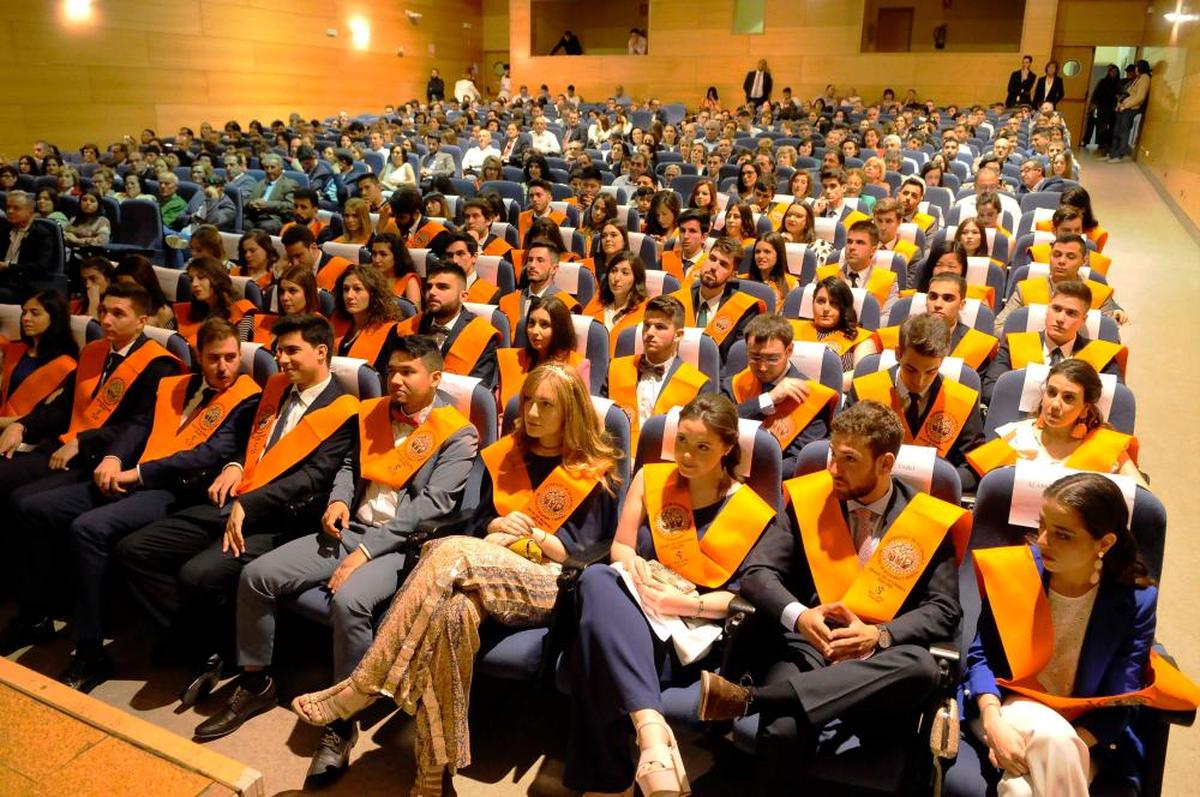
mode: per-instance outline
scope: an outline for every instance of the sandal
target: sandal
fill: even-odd
[[[669,741],[665,744],[654,745],[641,751],[635,775],[635,782],[643,797],[687,797],[691,792],[682,760],[673,731],[664,721],[650,720],[635,727],[640,737],[640,730],[649,725],[660,725],[666,729]]]
[[[366,705],[353,708],[347,706],[338,700],[338,695],[347,687],[354,689],[351,679],[347,679],[322,691],[297,696],[291,703],[292,710],[306,723],[317,726],[325,726],[338,719],[347,720],[363,709]],[[374,696],[363,695],[367,700],[366,706],[375,700]]]

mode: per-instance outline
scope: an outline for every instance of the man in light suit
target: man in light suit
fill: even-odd
[[[291,219],[294,209],[293,193],[300,187],[292,180],[283,175],[283,160],[279,155],[269,154],[261,158],[266,177],[254,186],[245,207],[248,228],[260,228],[273,235],[277,235],[286,221]]]
[[[478,432],[437,389],[444,365],[436,340],[426,335],[400,337],[388,363],[389,398],[361,403],[359,414],[360,434],[370,441],[370,453],[356,443],[336,475],[319,531],[296,539],[257,559],[243,570],[238,589],[238,659],[246,673],[265,673],[272,662],[276,610],[280,598],[326,583],[331,596],[334,637],[334,678],[338,681],[348,678],[373,641],[373,617],[400,588],[408,536],[419,524],[444,517],[457,508],[478,448]],[[344,769],[357,736],[356,724],[349,719],[328,724],[308,775],[325,776]],[[232,705],[213,719],[230,718],[214,730],[225,736],[241,726],[236,707]],[[416,469],[390,483],[371,478],[398,465]],[[400,448],[408,457],[382,461],[376,449],[389,452]],[[382,413],[382,428],[371,424],[371,418]]]
[[[924,568],[915,578],[891,620],[879,624],[861,620],[836,597],[819,592],[811,563],[821,552],[805,552],[798,514],[810,515],[812,507],[796,505],[794,498],[788,510],[789,524],[770,528],[749,555],[741,592],[769,622],[781,622],[786,632],[771,635],[774,647],[762,686],[740,687],[707,671],[702,677],[700,717],[708,720],[727,719],[760,712],[757,776],[761,794],[797,794],[820,731],[830,720],[852,714],[916,711],[934,690],[939,670],[927,646],[955,635],[961,615],[955,550],[949,530],[934,550],[925,551]],[[784,482],[791,496],[801,494],[801,485],[824,484],[819,491],[842,512],[843,529],[822,529],[821,540],[849,529],[860,564],[875,558],[876,548],[887,549],[896,542],[884,539],[890,527],[915,498],[914,491],[891,475],[903,436],[900,421],[890,409],[875,402],[863,402],[834,417],[829,469]],[[827,524],[825,509],[818,522]]]

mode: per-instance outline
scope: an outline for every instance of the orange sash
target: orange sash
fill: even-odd
[[[1049,279],[1045,277],[1025,279],[1019,282],[1017,288],[1025,305],[1049,305],[1051,297],[1051,288]],[[1092,299],[1091,306],[1097,309],[1101,308],[1112,296],[1114,290],[1111,286],[1087,279],[1086,283],[1090,290]]]
[[[427,221],[419,227],[421,228],[412,231],[409,235],[407,241],[408,248],[428,248],[430,243],[440,234],[447,232],[446,228],[438,222],[431,221]]]
[[[486,304],[491,304],[498,291],[497,287],[480,276],[468,289],[468,301],[475,303]]]
[[[110,348],[108,341],[100,340],[87,344],[81,352],[77,368],[71,420],[67,432],[60,436],[61,442],[66,443],[76,438],[80,432],[99,428],[105,424],[143,370],[155,359],[166,357],[179,366],[179,362],[156,341],[148,339],[126,357],[113,371],[96,392]]]
[[[395,445],[391,417],[391,399],[387,396],[362,402],[359,406],[359,448],[360,471],[363,478],[398,489],[406,485],[412,477],[441,447],[452,435],[471,423],[453,407],[438,407],[431,410],[425,422],[411,432],[402,444]]]
[[[740,291],[734,291],[719,308],[710,320],[705,331],[720,346],[728,336],[736,327],[739,320],[752,307],[757,306],[759,313],[766,313],[765,304],[751,295]],[[685,326],[696,326],[696,312],[690,289],[685,287],[669,295],[682,302],[685,310]]]
[[[11,390],[12,374],[27,350],[26,343],[14,341],[5,345],[2,386],[0,390],[0,417],[21,417],[27,414],[56,391],[76,368],[76,359],[65,354],[38,367],[23,380],[15,390]]]
[[[1102,276],[1107,276],[1113,260],[1097,251],[1087,250],[1086,255],[1086,260],[1084,264]],[[1051,251],[1051,245],[1046,243],[1032,245],[1029,250],[1029,256],[1033,262],[1044,263],[1049,263]],[[1050,222],[1039,222],[1037,226],[1039,230],[1051,231]],[[1103,248],[1097,243],[1098,249]],[[1103,233],[1106,239],[1108,233]],[[1087,237],[1091,238],[1090,232]]]
[[[822,412],[829,408],[831,415],[836,406],[841,394],[814,380],[806,380],[810,393],[802,404],[790,399],[775,407],[775,413],[763,421],[763,427],[775,437],[783,450]],[[748,368],[735,375],[731,383],[735,402],[740,403],[763,392],[761,384]]]
[[[506,294],[500,298],[498,306],[508,319],[510,323],[510,344],[514,343],[517,339],[518,329],[521,322],[522,312],[522,293],[518,290]]]
[[[610,358],[614,357],[618,338],[622,331],[629,328],[634,328],[643,321],[645,308],[647,300],[643,299],[639,304],[619,317],[613,324],[612,328],[609,332]],[[592,317],[604,325],[604,308],[598,296],[592,299],[582,313]]]
[[[924,232],[928,234],[936,222],[936,218],[928,214],[916,212],[911,221],[916,224]]]
[[[1089,697],[1065,697],[1046,693],[1037,678],[1052,658],[1055,636],[1049,603],[1031,549],[1025,546],[1007,546],[979,549],[974,552],[973,560],[980,591],[988,599],[1011,675],[1009,679],[996,679],[999,685],[1054,709],[1070,721],[1091,710],[1105,707],[1146,705],[1170,711],[1192,711],[1200,704],[1200,688],[1177,669],[1153,651],[1149,654],[1147,686],[1142,689],[1121,694]]]
[[[879,371],[853,380],[853,386],[859,400],[872,400],[891,407],[896,413],[905,429],[905,443],[937,448],[939,456],[945,457],[958,437],[978,399],[978,392],[954,380],[943,377],[941,388],[934,398],[921,427],[915,434],[908,428],[900,398],[889,371]]]
[[[902,255],[906,264],[911,263],[913,258],[919,251],[917,245],[909,241],[901,239],[897,241],[892,251]]]
[[[338,278],[353,264],[348,260],[338,256],[333,256],[317,271],[316,281],[319,288],[330,292],[335,290]]]
[[[271,449],[263,453],[284,395],[292,386],[285,374],[277,374],[271,377],[263,391],[255,416],[246,452],[242,477],[235,491],[238,496],[257,489],[268,484],[304,459],[358,412],[358,401],[351,395],[341,395],[330,404],[320,409],[307,412],[293,428],[279,439]]]
[[[574,475],[560,463],[536,489],[532,487],[530,477],[522,455],[517,449],[512,435],[506,435],[480,452],[480,456],[491,477],[493,485],[493,505],[501,516],[517,511],[524,512],[534,520],[536,527],[553,535],[596,487],[599,479],[592,475]]]
[[[382,350],[392,330],[397,326],[395,322],[381,322],[370,325],[358,333],[345,356],[367,360],[372,366]],[[337,340],[335,349],[340,350],[345,338],[345,335]]]
[[[1108,428],[1097,428],[1092,431],[1063,463],[1068,467],[1080,470],[1104,473],[1115,473],[1123,456],[1128,455],[1136,464],[1138,451],[1138,440],[1134,437]],[[1018,453],[1004,438],[997,438],[977,447],[966,455],[966,460],[980,476],[998,468],[1016,464],[1020,458]]]
[[[162,459],[183,451],[194,449],[209,439],[240,404],[260,392],[258,385],[248,375],[240,375],[230,387],[215,396],[201,413],[195,415],[181,428],[187,397],[187,387],[192,375],[183,375],[164,379],[160,382],[151,431],[139,464]]]
[[[897,275],[889,269],[884,269],[877,265],[872,268],[870,276],[863,287],[876,298],[882,310],[888,298],[892,287],[897,281]],[[818,268],[816,272],[816,281],[819,282],[829,277],[837,277],[848,283],[842,274],[840,264],[829,264]]]
[[[686,480],[679,475],[676,463],[657,463],[644,466],[642,472],[644,483],[644,506],[658,561],[695,584],[717,590],[728,582],[778,511],[744,484],[728,499],[702,538],[698,536]]]
[[[839,224],[848,231],[851,226],[859,221],[867,220],[871,220],[871,217],[856,209],[852,209],[839,219]]]
[[[407,287],[410,281],[416,280],[419,290],[421,287],[421,281],[419,276],[414,273],[410,273],[392,279],[392,292],[395,297],[405,297]]]
[[[274,336],[271,331],[272,327],[283,317],[279,314],[265,313],[256,313],[253,317],[253,341],[269,347],[274,340]]]
[[[487,239],[487,243],[481,247],[481,254],[491,256],[502,256],[514,248],[503,238],[495,235],[490,235]]]
[[[190,321],[191,302],[178,302],[173,305],[173,311],[176,321],[177,332],[186,338],[194,350],[198,347],[198,332],[203,323],[207,318],[200,321]],[[257,313],[257,307],[248,300],[242,299],[237,301],[230,307],[228,321],[236,326],[245,315]]]
[[[637,395],[638,369],[642,355],[633,355],[613,359],[610,363],[608,374],[608,395],[625,413],[630,420],[632,445],[635,452],[641,424]],[[661,414],[676,406],[684,406],[694,398],[708,381],[708,377],[690,364],[681,360],[679,366],[661,388],[652,415]]]
[[[664,250],[660,261],[661,269],[670,274],[683,283],[685,278],[682,261],[682,255],[679,249]],[[703,255],[697,261],[701,260]]]
[[[978,370],[994,353],[998,346],[998,338],[973,328],[968,327],[966,333],[952,351],[951,356],[962,359],[969,367]],[[898,350],[899,338],[900,325],[879,328],[875,333],[882,349]]]
[[[1115,360],[1123,376],[1127,364],[1128,350],[1124,345],[1102,340],[1091,340],[1083,348],[1073,352],[1072,357],[1087,362],[1095,368],[1098,373],[1106,367],[1109,361]],[[1014,370],[1026,367],[1030,363],[1043,364],[1043,339],[1038,332],[1008,333],[1011,366]]]
[[[827,469],[783,482],[785,497],[795,512],[800,540],[822,604],[841,601],[860,618],[872,623],[885,623],[894,618],[947,534],[951,534],[959,560],[965,551],[971,528],[971,516],[965,509],[923,493],[916,494],[886,532],[865,568],[860,564],[851,533],[833,490],[832,476]]]
[[[490,341],[499,337],[499,332],[482,318],[476,317],[471,319],[454,340],[449,350],[444,357],[444,370],[458,375],[469,376]],[[401,336],[417,334],[424,314],[420,313],[396,324],[397,333]]]
[[[819,342],[834,351],[839,357],[843,357],[847,352],[875,337],[875,333],[860,326],[856,328],[856,337],[851,340],[842,333],[827,336],[822,339],[818,337],[818,332],[813,321],[806,319],[792,319],[791,322],[795,340],[809,342]]]
[[[524,245],[527,234],[532,225],[534,218],[534,214],[532,209],[528,209],[519,213],[518,222],[518,232],[522,245]],[[550,218],[559,228],[563,225],[567,218],[565,213],[553,209],[549,209],[549,213],[543,218]]]
[[[516,348],[506,347],[497,349],[497,358],[500,380],[500,399],[502,408],[507,405],[508,401],[519,393],[525,378],[532,369],[528,361],[528,355],[524,348]],[[582,356],[577,352],[571,351],[567,359],[567,365],[577,369],[583,360]]]

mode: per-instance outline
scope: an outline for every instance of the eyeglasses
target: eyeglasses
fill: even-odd
[[[767,355],[759,354],[748,355],[748,362],[758,364],[775,365],[782,361],[786,356],[782,354]]]

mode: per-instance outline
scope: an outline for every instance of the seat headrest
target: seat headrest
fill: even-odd
[[[798,277],[802,275],[804,262],[808,247],[807,243],[795,243],[787,242],[785,246],[787,258],[787,266],[789,273]]]
[[[1048,278],[1050,271],[1050,267],[1048,263],[1032,262],[1028,264],[1028,272],[1027,277],[1031,279],[1036,278]],[[1078,279],[1085,282],[1091,279],[1091,268],[1087,266],[1081,266],[1078,271]]]
[[[482,381],[478,378],[443,371],[438,390],[447,395],[454,403],[457,410],[465,416],[469,418],[471,414],[472,397],[475,389]]]
[[[988,257],[968,257],[966,278],[968,285],[986,285],[989,272],[990,260]]]
[[[610,399],[597,396],[591,396],[592,405],[603,428],[609,409],[615,405],[615,402]]]
[[[554,278],[554,283],[559,289],[568,293],[573,296],[578,293],[579,287],[581,267],[579,263],[560,263],[557,268]]]
[[[648,298],[654,298],[661,295],[665,292],[664,283],[667,272],[655,269],[646,271],[646,286]]]
[[[1023,413],[1031,414],[1037,411],[1046,380],[1049,374],[1050,366],[1043,363],[1030,363],[1025,366],[1022,390],[1018,408]],[[1107,419],[1110,415],[1118,381],[1116,374],[1099,374],[1102,385],[1102,391],[1096,405],[1103,419]]]
[[[166,347],[171,337],[177,333],[172,330],[148,325],[144,327],[143,331],[146,336],[163,346]]]
[[[170,303],[175,301],[178,294],[178,286],[181,279],[186,273],[186,270],[173,269],[157,266],[153,266],[154,272],[160,287]],[[236,257],[236,237],[234,253]]]
[[[501,256],[478,255],[475,265],[475,270],[479,277],[493,285],[497,285]]]
[[[950,356],[945,356],[939,368],[939,372],[943,377],[959,381],[964,363],[962,358]],[[877,371],[883,371],[889,369],[897,364],[897,352],[891,349],[885,349],[879,355]]]
[[[252,376],[254,375],[254,366],[256,357],[259,350],[263,349],[263,345],[256,342],[240,342],[240,372]]]
[[[78,347],[82,349],[87,342],[87,331],[90,324],[93,320],[90,316],[72,315],[70,320],[71,330]]]
[[[814,232],[816,236],[822,238],[830,243],[834,243],[836,239],[836,230],[839,223],[837,219],[823,217],[819,217],[814,220]]]
[[[330,368],[331,372],[342,388],[355,397],[360,397],[360,372],[362,368],[369,367],[369,363],[364,359],[339,356],[335,356],[331,358]]]
[[[748,478],[752,468],[752,458],[755,438],[757,431],[761,426],[761,422],[747,419],[739,419],[739,441],[740,455],[736,473],[742,479]],[[663,460],[675,462],[675,441],[682,407],[672,407],[666,414],[664,418],[663,436],[660,454]]]
[[[798,314],[799,318],[812,320],[813,316],[813,299],[817,283],[810,283],[804,287]],[[854,307],[857,314],[861,318],[867,292],[866,288],[850,288],[854,299]]]
[[[803,376],[815,381],[820,381],[825,354],[829,350],[822,342],[793,340],[790,362]]]
[[[603,326],[594,317],[576,314],[572,314],[571,318],[577,340],[576,345],[576,352],[586,357],[588,350],[588,342],[593,330],[597,325],[603,330]]]
[[[899,225],[897,233],[898,238],[911,243],[915,243],[917,239],[917,225],[913,222],[906,222]]]
[[[225,232],[221,232],[220,235],[224,252],[227,259],[236,262],[239,254],[238,250],[238,246],[241,236],[235,233]],[[159,267],[155,267],[157,272]],[[169,268],[164,270],[171,271]],[[162,284],[160,277],[160,285]],[[166,290],[164,285],[164,291]]]
[[[1019,459],[1015,467],[1012,497],[1009,508],[1008,523],[1019,527],[1036,529],[1039,524],[1044,491],[1054,482],[1068,474],[1085,472],[1059,464]],[[1110,479],[1121,489],[1129,512],[1129,520],[1131,525],[1137,486],[1135,480],[1126,476],[1105,473],[1101,474]]]
[[[462,306],[475,315],[482,318],[490,323],[493,317],[493,313],[499,309],[497,305],[471,302],[464,302]]]
[[[22,306],[14,304],[0,304],[0,334],[10,340],[18,340],[21,334],[20,325],[20,318],[22,311]]]
[[[234,296],[240,299],[246,298],[247,284],[252,281],[252,277],[234,276],[230,276],[231,283]]]

